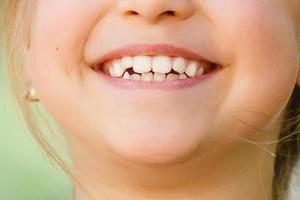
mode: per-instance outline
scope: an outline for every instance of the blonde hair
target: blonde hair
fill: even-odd
[[[8,74],[10,78],[11,87],[14,92],[16,101],[19,107],[26,124],[31,132],[48,156],[56,163],[69,175],[74,178],[70,170],[47,140],[43,135],[43,131],[45,127],[52,131],[52,129],[36,107],[29,105],[24,98],[25,85],[26,85],[22,69],[25,48],[29,45],[30,35],[30,27],[31,17],[29,13],[33,6],[33,2],[29,0],[4,0],[2,7],[4,37],[5,55]],[[286,197],[286,193],[289,186],[289,181],[292,170],[299,155],[300,146],[299,142],[300,119],[299,121],[300,101],[300,89],[296,86],[288,103],[280,133],[277,146],[273,180],[272,195],[272,200],[284,200]],[[44,121],[44,126],[37,122],[39,117],[43,123]]]
[[[4,0],[2,3],[2,8],[1,25],[3,32],[3,40],[2,40],[4,48],[4,60],[6,64],[7,73],[9,77],[11,89],[14,93],[14,99],[19,108],[20,114],[30,132],[36,140],[42,150],[49,159],[51,161],[62,169],[65,174],[75,183],[75,181],[82,191],[86,191],[86,189],[76,178],[72,171],[71,166],[66,163],[60,154],[49,142],[46,138],[46,133],[56,135],[63,132],[63,130],[55,131],[53,125],[51,126],[49,122],[49,117],[47,118],[39,106],[29,103],[25,98],[25,94],[27,87],[23,70],[25,51],[30,45],[30,34],[31,22],[34,4],[34,1],[30,0]],[[71,196],[75,196],[75,190]]]
[[[67,165],[59,154],[47,140],[43,132],[47,132],[46,129],[51,133],[56,133],[47,120],[45,115],[38,106],[29,103],[24,97],[27,87],[23,71],[23,65],[25,51],[29,46],[30,40],[31,14],[29,14],[33,7],[33,2],[29,0],[4,0],[2,7],[1,25],[4,36],[2,41],[4,48],[4,60],[6,64],[6,67],[10,82],[11,89],[14,93],[14,99],[18,106],[21,115],[27,127],[34,137],[42,149],[50,159],[52,161],[60,167],[71,178],[75,180],[75,178],[69,165]]]

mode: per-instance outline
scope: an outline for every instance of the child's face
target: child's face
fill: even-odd
[[[296,83],[298,70],[300,15],[300,5],[299,0],[189,0],[175,1],[157,0],[153,1],[143,0],[137,1],[83,0],[66,0],[62,1],[44,0],[38,1],[31,31],[31,45],[27,55],[26,75],[33,83],[42,102],[49,111],[70,133],[70,137],[75,138],[89,150],[94,149],[96,153],[113,151],[131,160],[142,162],[150,162],[163,163],[187,157],[212,137],[222,140],[231,135],[238,135],[244,137],[258,136],[254,132],[255,128],[267,131],[274,130],[276,123],[272,120],[282,112]],[[92,70],[90,66],[106,53],[133,44],[162,44],[162,43],[192,51],[212,62],[218,63],[223,68],[192,86],[175,89],[171,87],[151,88],[134,88],[122,87],[104,79],[103,75]],[[137,52],[131,56],[145,54]]]

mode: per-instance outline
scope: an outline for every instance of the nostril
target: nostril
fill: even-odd
[[[167,11],[161,13],[158,17],[161,17],[168,16],[166,17],[170,16],[168,17],[176,16],[176,12],[171,10],[167,10]]]
[[[170,10],[166,11],[160,14],[159,16],[166,16],[164,15],[169,16],[174,16],[177,14],[173,11]],[[132,16],[141,15],[139,13],[133,10],[129,10],[124,14],[127,16]]]
[[[173,11],[169,11],[171,10],[167,11],[161,14],[164,15],[169,15],[174,16],[175,14],[175,12]]]
[[[126,12],[125,15],[128,16],[132,16],[139,15],[139,13],[133,10],[130,10]]]

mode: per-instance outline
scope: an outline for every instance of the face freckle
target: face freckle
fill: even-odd
[[[56,47],[56,51],[59,51],[61,49],[58,47]]]

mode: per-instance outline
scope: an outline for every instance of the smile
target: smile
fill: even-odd
[[[221,68],[221,66],[206,59],[204,59],[198,54],[182,49],[167,45],[133,45],[116,51],[115,51],[103,56],[92,68],[97,72],[105,76],[107,80],[113,81],[119,85],[121,84],[134,87],[161,88],[173,88],[171,87],[179,88],[193,85]]]

